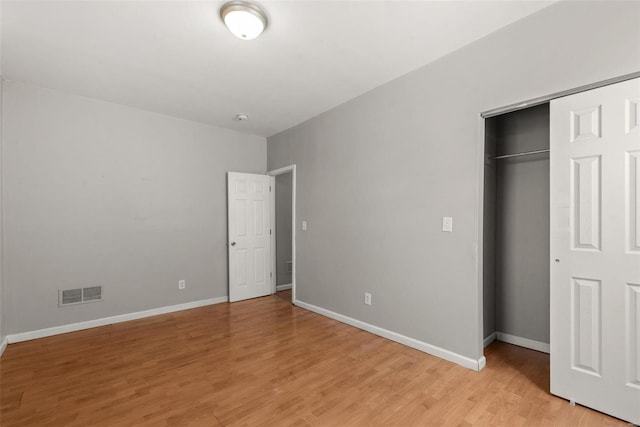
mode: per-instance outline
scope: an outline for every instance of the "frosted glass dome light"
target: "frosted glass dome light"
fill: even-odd
[[[246,1],[230,1],[222,6],[220,10],[220,15],[223,21],[230,31],[237,37],[244,40],[248,40],[255,39],[263,32],[267,25],[267,18],[265,13],[261,8],[254,4]]]

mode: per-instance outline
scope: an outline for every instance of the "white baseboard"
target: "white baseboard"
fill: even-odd
[[[494,332],[484,339],[483,343],[485,348],[497,339],[497,332]]]
[[[424,342],[390,331],[344,315],[339,314],[334,312],[296,299],[293,304],[300,307],[316,313],[369,332],[396,342],[446,360],[476,371],[483,369],[486,364],[486,360],[484,356],[476,360]]]
[[[137,312],[103,318],[59,326],[27,332],[7,335],[6,341],[10,344],[30,340],[92,328],[138,319],[179,311],[211,305],[228,302],[228,297],[221,297],[196,301]]]
[[[292,284],[285,284],[283,285],[277,285],[276,287],[276,291],[280,291],[292,289]]]
[[[471,368],[469,369],[475,369],[473,370],[479,371],[483,370],[486,366],[486,360],[485,356],[483,356],[478,359],[478,367],[477,369]],[[472,358],[471,360],[473,360]]]
[[[546,353],[550,353],[550,344],[537,341],[508,334],[500,332],[496,332],[497,335],[496,340],[519,346],[542,352]]]
[[[1,357],[5,350],[8,344],[8,337],[4,337],[4,338],[0,343],[0,357]]]

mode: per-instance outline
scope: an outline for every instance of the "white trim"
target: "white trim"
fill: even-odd
[[[541,104],[548,103],[556,99],[599,88],[619,83],[640,77],[640,72],[632,72],[632,73],[619,76],[558,92],[527,100],[494,109],[481,113],[482,117],[487,118],[493,117],[536,106]]]
[[[43,329],[27,332],[8,335],[6,339],[9,344],[30,340],[61,334],[112,324],[174,312],[216,304],[228,302],[228,296],[214,298],[196,301],[137,312],[86,321]]]
[[[482,370],[486,363],[484,356],[476,360],[430,344],[367,323],[305,302],[298,300],[294,300],[295,305],[305,309],[366,331],[432,355],[446,360],[476,371]]]
[[[497,340],[497,332],[494,332],[488,336],[483,340],[483,344],[485,348],[492,343]]]
[[[476,246],[475,244],[476,260],[477,283],[476,290],[476,307],[477,311],[476,336],[477,354],[483,355],[484,348],[483,343],[484,332],[483,328],[484,322],[484,226],[484,194],[485,154],[485,137],[486,126],[485,119],[479,116],[477,120],[477,147],[476,160],[479,170],[479,178],[477,181],[478,194],[475,218],[477,218],[476,231]]]
[[[281,291],[292,289],[292,284],[285,284],[281,285],[278,285],[277,284],[276,289],[278,292]]]
[[[291,172],[292,174],[292,258],[291,263],[292,261],[292,303],[296,298],[296,204],[297,182],[296,173],[296,165],[294,164],[272,170],[267,172],[267,175],[275,176]]]
[[[483,370],[486,366],[486,360],[485,356],[481,356],[478,360],[478,367],[477,371],[479,371]]]
[[[285,174],[291,172],[295,170],[295,164],[291,164],[293,165],[290,165],[273,170],[267,172],[267,175],[274,176]]]
[[[2,341],[0,344],[0,358],[6,349],[8,344],[8,336],[6,336]]]
[[[276,226],[276,184],[274,176],[270,176],[270,202],[271,206],[270,213],[270,242],[271,256],[270,254],[271,262],[271,272],[270,276],[271,284],[271,293],[273,294],[277,292],[277,258],[276,235],[277,231]]]
[[[508,334],[500,332],[497,332],[497,340],[500,341],[511,344],[545,353],[550,353],[550,344]]]

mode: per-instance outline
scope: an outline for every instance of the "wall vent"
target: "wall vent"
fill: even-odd
[[[60,306],[66,305],[77,304],[82,303],[82,289],[71,289],[67,290],[60,290]]]
[[[102,301],[102,286],[91,286],[93,287],[79,288],[75,289],[59,290],[59,306],[64,306],[80,304],[90,302]]]

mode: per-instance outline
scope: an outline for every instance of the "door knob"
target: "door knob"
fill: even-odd
[[[231,246],[235,246],[236,244],[236,242],[234,241],[230,243]]]

